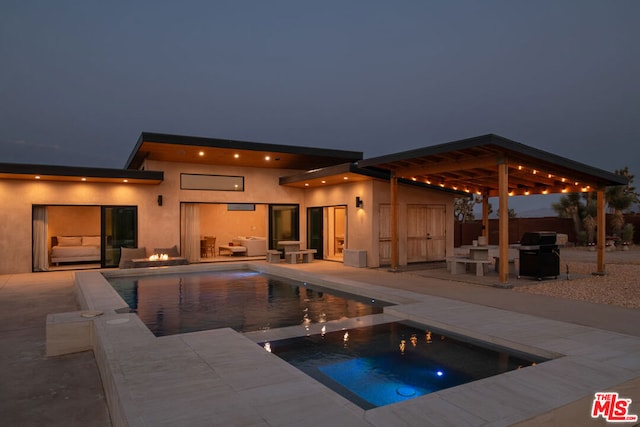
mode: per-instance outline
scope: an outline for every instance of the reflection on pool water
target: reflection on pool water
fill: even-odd
[[[398,402],[502,373],[543,362],[544,358],[523,354],[515,354],[507,350],[444,335],[410,322],[394,322],[336,332],[262,343],[265,348],[363,408],[368,409]]]
[[[150,276],[114,277],[106,278],[130,307],[156,336],[160,336],[228,327],[240,332],[245,332],[328,321],[380,313],[388,303],[324,288],[302,282],[245,270],[165,274]]]

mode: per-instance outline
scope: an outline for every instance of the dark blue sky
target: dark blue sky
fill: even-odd
[[[146,1],[128,2],[4,0],[0,4],[0,161],[122,168],[141,131],[149,131],[363,151],[367,158],[492,132],[611,172],[626,165],[640,178],[640,24],[640,1],[518,1],[242,1]]]

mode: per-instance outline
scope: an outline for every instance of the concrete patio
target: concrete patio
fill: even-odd
[[[252,262],[253,268],[263,269],[399,303],[372,319],[352,319],[331,325],[337,329],[393,319],[408,319],[547,356],[565,355],[549,362],[397,404],[364,411],[259,347],[254,342],[278,338],[281,331],[242,334],[226,329],[155,338],[134,315],[110,313],[110,295],[86,298],[97,305],[80,307],[74,300],[71,272],[0,276],[0,300],[3,344],[3,379],[1,413],[9,425],[295,425],[475,425],[528,425],[607,424],[603,419],[591,420],[590,411],[594,392],[610,390],[632,400],[631,413],[640,414],[640,348],[639,311],[589,303],[516,293],[508,290],[417,275],[345,267],[331,262],[292,265]],[[95,354],[88,352],[44,358],[44,326],[46,313],[74,312],[81,308],[104,310],[104,315],[93,319]],[[99,288],[88,287],[87,293],[101,292]],[[96,365],[103,366],[101,382]],[[107,411],[106,398],[111,401],[111,414]]]

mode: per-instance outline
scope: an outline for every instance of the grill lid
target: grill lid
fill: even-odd
[[[557,233],[552,231],[540,231],[536,232],[528,232],[524,233],[519,243],[523,246],[530,246],[551,245],[555,245],[556,241]]]

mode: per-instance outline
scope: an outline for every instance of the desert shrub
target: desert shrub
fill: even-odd
[[[624,242],[631,242],[633,241],[634,231],[634,225],[630,223],[627,223],[624,227],[622,233],[622,238]]]

